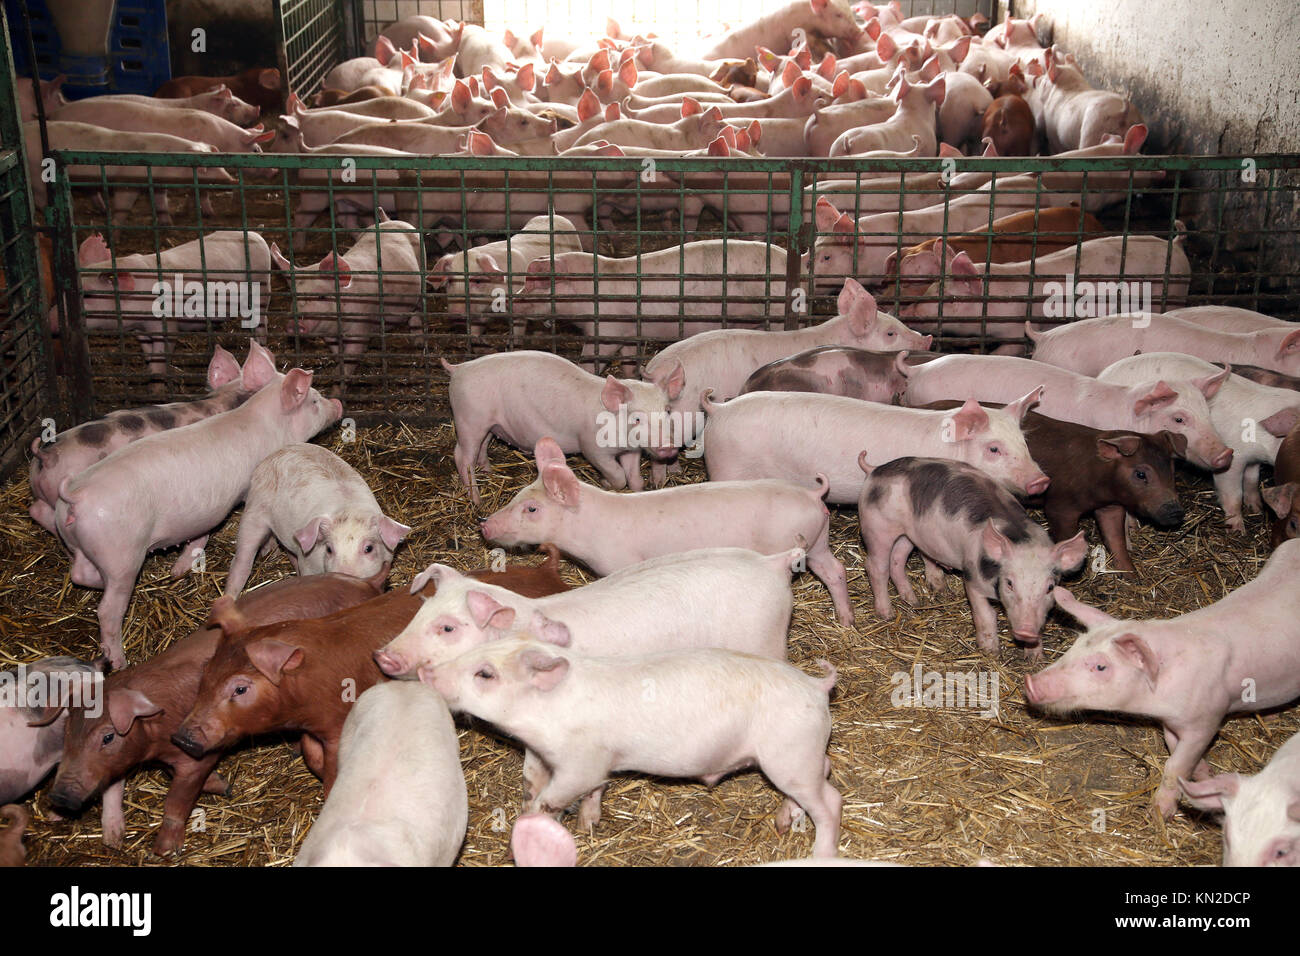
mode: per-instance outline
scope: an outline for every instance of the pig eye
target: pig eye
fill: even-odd
[[[327,555],[332,556],[334,552],[331,545],[327,545],[325,550]]]
[[[453,625],[449,624],[444,624],[442,627],[442,633],[447,634],[453,633],[455,629]]]
[[[102,746],[106,746],[110,744],[115,739],[116,735],[114,732],[107,732],[103,737],[101,742]]]
[[[232,691],[232,697],[236,697],[245,695],[249,689],[249,685],[240,683],[240,684],[235,686]]]
[[[364,551],[365,554],[370,554],[374,552],[374,548],[373,544],[366,544]]]
[[[538,508],[534,505],[530,505],[526,508],[527,513],[536,513]]]
[[[1146,471],[1142,469],[1138,469],[1133,473],[1136,479],[1144,483],[1148,481],[1148,476]]]
[[[1183,424],[1186,420],[1181,416],[1175,416],[1173,421],[1178,424]]]
[[[491,667],[485,665],[476,672],[475,677],[482,680],[495,680],[496,675]]]
[[[1097,672],[1104,672],[1107,668],[1107,664],[1094,664],[1093,669]]]
[[[989,454],[997,455],[1001,454],[1001,447],[996,444],[991,444],[988,448]]]

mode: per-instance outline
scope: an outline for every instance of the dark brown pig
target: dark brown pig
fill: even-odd
[[[0,833],[0,868],[25,866],[26,850],[23,843],[24,831],[30,820],[29,814],[24,806],[13,804],[7,804],[0,808],[0,817],[9,821],[9,826]]]
[[[235,96],[260,108],[263,113],[280,111],[283,107],[281,92],[280,74],[278,69],[254,67],[235,75],[214,77],[200,76],[186,76],[173,78],[160,86],[153,96],[160,98],[185,98],[209,91],[223,85],[228,87]]]
[[[303,760],[323,782],[327,797],[336,777],[339,738],[351,705],[364,691],[385,678],[372,654],[401,633],[436,587],[432,581],[417,595],[400,588],[351,608],[321,618],[256,626],[226,597],[213,604],[212,622],[221,628],[222,635],[212,659],[205,665],[194,706],[171,738],[174,744],[197,761],[224,750],[246,737],[280,731],[304,733]],[[484,569],[470,575],[531,597],[540,597],[569,589],[557,573],[558,553],[553,545],[542,545],[549,558],[541,567],[515,567],[499,572]]]
[[[811,349],[771,362],[752,373],[741,388],[740,394],[757,391],[789,391],[833,394],[889,404],[905,392],[907,381],[901,367],[906,362],[909,352],[880,352],[844,346],[829,345]]]
[[[173,775],[164,806],[164,818],[154,840],[154,852],[162,856],[181,847],[186,823],[200,791],[225,793],[225,782],[211,772],[223,753],[216,749],[197,761],[173,745],[170,738],[194,703],[203,666],[215,652],[222,632],[206,626],[177,641],[155,657],[112,674],[104,681],[105,704],[96,718],[89,717],[85,708],[71,708],[64,738],[64,755],[50,793],[50,804],[62,814],[77,814],[93,796],[104,791],[103,822],[104,841],[119,846],[124,832],[120,781],[134,768],[148,762],[162,763]],[[262,624],[331,613],[376,597],[387,569],[369,582],[338,573],[289,578],[243,594],[236,605],[247,621]]]
[[[1274,466],[1274,487],[1262,490],[1263,499],[1276,516],[1271,531],[1271,547],[1275,549],[1286,540],[1300,536],[1300,425],[1290,431],[1279,447]],[[1238,371],[1235,365],[1233,371]]]
[[[1256,366],[1233,364],[1231,368],[1232,373],[1260,384],[1272,387],[1283,388],[1300,391],[1300,377],[1293,376]],[[1224,363],[1212,363],[1221,368],[1225,368]]]

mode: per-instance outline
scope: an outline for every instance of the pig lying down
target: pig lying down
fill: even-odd
[[[489,721],[520,741],[538,758],[534,793],[525,810],[560,811],[580,800],[579,822],[593,828],[600,820],[600,799],[611,774],[624,771],[700,779],[710,786],[736,771],[756,765],[787,798],[777,815],[778,831],[785,832],[800,807],[816,824],[815,856],[836,857],[842,798],[828,780],[830,765],[825,752],[832,728],[827,698],[835,683],[835,669],[822,660],[825,677],[812,678],[787,663],[724,650],[699,648],[628,657],[590,657],[535,640],[509,639],[477,648],[425,672],[421,677],[445,698],[452,709]]]

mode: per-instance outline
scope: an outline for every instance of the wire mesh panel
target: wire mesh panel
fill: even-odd
[[[281,71],[287,82],[287,88],[304,97],[316,91],[325,75],[339,62],[346,58],[349,44],[345,16],[347,0],[278,0],[276,17],[281,39]]]
[[[60,181],[55,216],[73,269],[62,277],[61,336],[85,330],[98,410],[202,389],[203,371],[216,343],[238,351],[253,334],[286,363],[305,366],[357,416],[422,420],[446,414],[442,364],[508,348],[544,348],[601,370],[622,363],[629,374],[667,343],[706,328],[798,328],[836,314],[836,296],[850,275],[943,350],[1024,346],[1026,318],[1046,326],[1098,314],[1206,303],[1238,305],[1286,318],[1300,318],[1295,213],[1300,156],[1254,156],[1252,177],[1244,180],[1242,158],[1122,157],[1096,159],[826,160],[395,158],[331,155],[221,157],[231,182],[197,166],[210,158],[118,155],[61,153],[58,163],[94,174]],[[121,187],[146,194],[117,223],[93,204],[94,193],[108,209]],[[157,208],[165,197],[179,227],[162,226]]]
[[[428,16],[438,20],[452,20],[481,25],[485,24],[485,4],[490,4],[494,0],[356,0],[363,26],[363,36],[367,49],[371,46],[382,30],[391,24],[414,15]]]

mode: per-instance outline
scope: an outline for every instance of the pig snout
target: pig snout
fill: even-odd
[[[1184,509],[1177,500],[1171,500],[1161,504],[1159,508],[1152,511],[1150,515],[1151,520],[1159,526],[1169,528],[1179,527],[1183,522],[1185,515]]]
[[[1037,476],[1029,480],[1024,486],[1026,494],[1032,496],[1044,493],[1047,489],[1050,483],[1050,478],[1045,474],[1040,472]]]
[[[1227,469],[1232,463],[1234,455],[1233,450],[1223,445],[1223,450],[1210,459],[1209,463],[1211,471],[1221,471]]]
[[[79,793],[68,787],[62,787],[56,786],[48,795],[48,806],[55,812],[64,817],[74,817],[80,814],[89,798],[89,794]]]
[[[407,673],[410,667],[406,660],[400,655],[392,652],[385,648],[374,650],[373,657],[376,663],[384,674],[390,677],[399,677]]]
[[[183,724],[170,738],[172,743],[189,756],[195,759],[201,759],[209,748],[206,743],[206,735],[199,729],[189,727]]]

